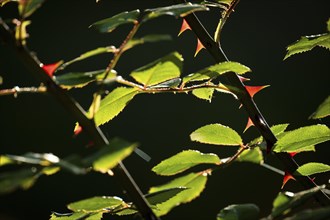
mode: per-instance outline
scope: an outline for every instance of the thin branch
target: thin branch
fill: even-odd
[[[229,89],[236,95],[248,114],[255,126],[266,141],[268,151],[270,151],[277,141],[277,139],[271,130],[265,119],[259,110],[253,99],[249,94],[244,85],[239,78],[236,73],[232,72],[224,74],[227,81],[226,85],[229,85]],[[227,60],[226,56],[222,50],[219,46],[217,42],[215,42],[194,13],[191,13],[184,18],[198,38],[217,63]],[[290,173],[294,174],[298,167],[298,165],[294,159],[290,155],[286,153],[274,153],[276,156],[282,163],[285,167],[285,170]],[[304,188],[309,189],[315,187],[316,185],[310,177],[297,174],[294,176],[298,182],[304,186]],[[314,198],[321,204],[325,206],[330,204],[330,198],[324,193],[320,192],[320,193],[315,194]],[[174,0],[174,2],[179,3],[186,3],[186,0]]]
[[[0,90],[0,96],[10,95],[14,95],[14,97],[17,97],[18,94],[27,93],[43,93],[47,92],[47,88],[46,87],[41,85],[42,86],[36,87],[25,87],[21,88],[17,86],[11,89],[4,89]]]
[[[101,130],[95,125],[94,121],[86,117],[86,114],[82,107],[71,97],[60,86],[56,84],[42,68],[40,68],[40,63],[35,60],[28,49],[22,45],[18,46],[16,43],[15,38],[6,23],[0,18],[0,38],[15,54],[35,78],[39,80],[47,87],[47,91],[65,108],[84,129],[85,132],[89,134],[94,143],[98,146],[103,146],[109,143]],[[132,201],[136,206],[139,212],[144,219],[151,220],[159,219],[152,211],[141,191],[122,162],[120,162],[113,170],[117,179],[118,179]]]

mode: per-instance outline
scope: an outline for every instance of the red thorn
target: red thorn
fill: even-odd
[[[283,182],[281,188],[282,190],[286,184],[290,179],[295,180],[295,179],[289,172],[285,171],[285,176],[284,174]]]
[[[256,93],[257,93],[263,89],[269,86],[270,85],[266,85],[264,86],[245,86],[245,87],[252,98]]]
[[[77,122],[74,129],[74,135],[73,136],[75,137],[81,133],[83,129]]]
[[[183,20],[180,31],[179,32],[178,36],[180,36],[183,32],[187,30],[191,30],[190,26],[189,25],[184,18]]]
[[[289,152],[288,155],[289,153],[290,157],[294,157],[298,152]]]
[[[45,64],[40,64],[40,66],[51,78],[53,75],[53,74],[58,67],[64,62],[62,61],[57,62],[52,64],[43,65]]]
[[[198,38],[197,38],[198,41],[197,42],[196,53],[195,51],[194,57],[196,57],[199,52],[201,52],[199,51],[206,48],[204,46]]]
[[[243,133],[247,130],[252,126],[254,126],[254,124],[251,119],[249,116],[247,124],[243,132]]]
[[[251,79],[247,78],[246,78],[242,76],[238,75],[238,79],[239,78],[241,82],[249,81]]]

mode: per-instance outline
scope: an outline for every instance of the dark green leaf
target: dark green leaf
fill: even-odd
[[[191,13],[198,11],[204,11],[209,9],[206,6],[197,4],[185,3],[184,4],[172,5],[172,6],[149,9],[145,10],[146,14],[146,16],[144,16],[143,21],[146,21],[151,19],[156,18],[163,15],[168,15],[178,17],[183,17]]]
[[[241,162],[248,162],[260,164],[263,163],[263,156],[262,152],[259,147],[254,147],[256,148],[249,149],[242,152],[238,157],[236,161]]]
[[[214,92],[214,88],[200,88],[198,89],[194,89],[192,92],[192,94],[198,98],[206,100],[210,102],[211,102],[212,97]]]
[[[183,58],[182,57],[179,53],[175,52],[174,52],[170,54],[157,60],[146,65],[132,72],[131,75],[136,81],[144,85],[145,86],[151,86],[179,77],[181,73],[182,67]]]
[[[145,196],[148,201],[150,205],[156,205],[165,202],[175,196],[179,193],[187,189],[188,188],[182,187],[175,187],[177,188],[164,189],[166,190],[159,191],[145,195]]]
[[[101,220],[103,215],[103,213],[102,212],[92,213],[79,212],[75,212],[75,213],[62,214],[56,213],[52,213],[50,220]]]
[[[307,149],[305,148],[310,149],[310,146],[314,145],[330,140],[330,130],[327,126],[323,125],[314,125],[310,126],[302,127],[301,128],[291,131],[286,132],[283,136],[279,137],[278,140],[275,145],[274,150],[276,152],[297,152]]]
[[[217,220],[258,220],[260,211],[259,207],[254,204],[248,204],[250,203],[246,204],[236,204],[228,206],[220,211],[217,216]]]
[[[320,119],[326,117],[330,115],[330,96],[328,96],[320,105],[317,109],[310,117],[312,119]]]
[[[288,217],[283,220],[321,220],[330,219],[330,206],[326,207],[325,207],[313,209],[308,209],[300,212],[291,217]]]
[[[229,127],[219,124],[211,124],[202,127],[194,131],[190,136],[191,140],[203,143],[210,144],[220,145],[233,146],[243,145],[242,139],[238,133]]]
[[[228,72],[234,72],[241,75],[247,72],[252,71],[249,68],[237,62],[227,61],[229,62],[222,62],[199,71],[200,72],[193,73],[183,78],[183,83],[185,84],[189,82],[200,81],[207,80],[211,79]]]
[[[121,161],[132,153],[137,146],[137,143],[131,143],[127,141],[117,138],[115,138],[110,141],[108,145],[102,148],[97,152],[84,160],[86,164],[90,164],[92,165],[94,170],[99,171],[104,173],[108,172],[108,170],[113,168],[114,167]]]
[[[159,34],[161,35],[148,35],[141,38],[135,38],[131,40],[125,45],[124,50],[127,50],[138,45],[141,45],[145,43],[152,43],[162,41],[167,41],[172,39],[171,35]]]
[[[306,164],[305,164],[301,166],[296,170],[297,174],[304,175],[302,176],[307,176],[312,175],[318,173],[326,172],[330,171],[330,166],[322,163],[311,162]]]
[[[82,200],[72,203],[69,204],[68,207],[71,210],[77,212],[96,212],[105,211],[105,209],[113,209],[124,204],[123,200],[117,197],[108,197],[102,196],[104,197],[94,197]]]
[[[221,164],[220,160],[218,156],[214,154],[205,154],[195,150],[187,150],[179,153],[163,161],[154,167],[153,167],[152,171],[153,171],[159,175],[169,176],[170,175],[174,175],[182,172],[190,168],[200,164]]]
[[[20,15],[25,18],[28,17],[34,13],[36,9],[37,9],[41,6],[44,1],[45,0],[25,0],[23,1],[19,1],[19,5],[18,7]]]
[[[165,202],[158,204],[155,213],[160,216],[168,213],[172,209],[180,204],[189,202],[199,196],[204,189],[206,184],[207,180],[208,173],[190,173],[190,174],[177,178],[166,184],[156,187],[152,187],[149,191],[149,193],[153,193],[165,190],[174,188],[183,187],[187,188],[187,189],[179,193]]]
[[[119,26],[124,24],[133,23],[137,22],[137,20],[140,14],[140,11],[138,10],[134,10],[129,12],[126,11],[109,18],[98,21],[92,24],[90,27],[94,28],[100,32],[103,33],[107,32],[111,32]]]
[[[96,113],[94,118],[95,122],[96,125],[99,126],[111,120],[121,112],[126,106],[134,97],[134,96],[138,94],[138,90],[134,88],[119,87],[115,89],[110,93],[103,99],[101,101],[99,109]]]

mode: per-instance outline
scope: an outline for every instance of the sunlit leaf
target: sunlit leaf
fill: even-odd
[[[138,10],[134,10],[129,12],[127,11],[123,12],[112,17],[98,21],[89,26],[93,28],[94,28],[100,32],[103,33],[107,32],[111,32],[119,26],[124,24],[133,23],[137,22],[137,20],[140,14],[140,11]]]
[[[326,207],[310,209],[307,209],[297,213],[294,215],[290,217],[285,218],[284,220],[321,220],[330,219],[330,206]]]
[[[90,164],[92,165],[94,170],[99,171],[103,173],[105,173],[110,169],[114,167],[121,161],[132,153],[137,146],[137,143],[131,143],[127,141],[117,138],[113,138],[107,146],[105,146],[98,151],[84,160],[86,164]]]
[[[101,98],[101,94],[99,94],[98,92],[93,94],[93,100],[91,105],[90,106],[87,114],[89,118],[93,118],[97,111],[99,110]]]
[[[134,88],[119,87],[115,89],[110,93],[103,99],[101,101],[99,109],[96,113],[94,119],[97,126],[101,125],[111,120],[121,112],[126,106],[134,97],[134,96],[138,94],[138,90]]]
[[[149,86],[146,88],[151,89],[168,88],[176,88],[180,85],[181,81],[181,78],[173,78],[175,79],[171,79],[160,83],[152,86]]]
[[[229,127],[219,124],[211,124],[202,127],[194,131],[190,136],[191,140],[203,143],[210,144],[220,145],[233,146],[243,145],[242,139],[238,133]]]
[[[323,125],[312,125],[310,126],[302,127],[295,130],[286,132],[283,136],[279,137],[278,140],[275,145],[274,150],[276,152],[297,152],[310,148],[310,146],[314,145],[330,140],[330,130],[327,126]]]
[[[0,166],[3,166],[8,164],[12,164],[13,162],[11,158],[5,155],[0,155]]]
[[[104,197],[94,197],[82,200],[68,204],[68,209],[69,209],[76,212],[91,212],[104,211],[104,209],[113,209],[124,204],[123,200],[121,198],[117,197],[108,197],[102,196]]]
[[[44,167],[41,171],[42,173],[49,176],[50,175],[52,175],[60,171],[60,167],[56,166],[51,166],[47,167]]]
[[[328,96],[320,105],[317,109],[310,117],[312,119],[320,119],[326,117],[330,115],[330,96]]]
[[[296,171],[298,173],[304,176],[307,176],[312,175],[318,173],[326,172],[330,171],[330,166],[326,164],[313,162],[312,162],[305,164],[299,167]]]
[[[90,213],[80,212],[77,212],[73,213],[68,213],[64,214],[56,213],[52,213],[50,220],[81,220],[79,219],[88,220],[101,220],[103,215],[103,212]]]
[[[174,175],[178,173],[180,173],[190,168],[200,164],[220,164],[220,160],[218,156],[214,154],[205,154],[195,150],[187,150],[179,153],[169,158],[164,160],[153,168],[152,171],[159,175],[169,176],[170,175]]]
[[[41,6],[44,1],[45,0],[19,0],[19,5],[18,7],[20,15],[25,18],[31,15]]]
[[[96,70],[98,71],[82,72],[72,72],[63,74],[55,77],[56,82],[66,89],[76,88],[80,88],[85,86],[93,81],[102,80],[105,75],[105,70]],[[107,78],[107,80],[115,80],[116,76],[116,72],[115,71],[111,71]]]
[[[145,195],[145,196],[148,201],[150,205],[155,205],[160,204],[165,202],[179,193],[185,190],[187,190],[187,188],[183,187],[175,187],[177,188],[172,188],[159,191]]]
[[[259,219],[259,215],[260,211],[259,207],[254,204],[250,204],[248,203],[246,204],[238,204],[230,205],[220,211],[217,216],[217,220],[255,220]]]
[[[17,0],[0,0],[0,7],[4,6],[6,3],[13,2],[17,2]]]
[[[130,74],[136,81],[144,85],[145,86],[152,86],[171,79],[178,78],[181,74],[183,58],[182,57],[179,53],[175,52],[174,52],[146,65],[135,70]]]
[[[74,59],[64,63],[61,65],[60,69],[63,69],[72,64],[76,62],[81,61],[85,59],[90,58],[90,57],[105,53],[114,53],[116,50],[117,49],[113,46],[109,46],[107,47],[100,47],[89,51],[82,54],[78,57]]]
[[[247,67],[239,63],[235,62],[227,61],[229,62],[222,62],[204,69],[198,72],[190,74],[187,76],[183,78],[183,83],[185,84],[189,82],[200,81],[207,80],[228,72],[234,72],[238,74],[243,74],[250,71],[251,70]]]
[[[183,20],[182,18],[182,23],[178,36],[180,36],[183,32],[187,30],[191,30],[190,26],[189,25],[184,18]]]
[[[259,147],[254,147],[256,148],[248,149],[246,150],[241,153],[238,157],[236,161],[241,162],[249,162],[259,164],[263,163],[263,156],[262,152]]]
[[[163,15],[168,15],[178,17],[183,17],[191,13],[198,11],[204,11],[209,9],[206,6],[197,4],[185,3],[183,4],[179,4],[166,7],[162,7],[151,9],[149,9],[145,10],[146,14],[146,16],[144,16],[143,21],[146,21],[151,19],[156,18]]]
[[[197,38],[197,44],[194,56],[195,58],[199,52],[203,49],[205,49],[205,48],[201,41]]]
[[[198,89],[194,89],[192,92],[192,94],[198,98],[206,100],[210,102],[211,102],[213,95],[215,89],[213,88],[200,88]]]
[[[153,193],[161,191],[168,189],[180,187],[185,187],[187,189],[179,193],[165,202],[157,205],[157,209],[154,212],[158,215],[164,215],[168,213],[172,209],[180,204],[189,202],[199,196],[204,189],[207,181],[207,173],[190,173],[190,174],[177,178],[164,185],[153,187],[149,190],[149,193]]]
[[[125,51],[134,47],[138,45],[141,45],[147,43],[152,43],[162,41],[167,41],[172,39],[171,35],[164,34],[160,34],[156,35],[157,34],[153,35],[147,35],[141,38],[134,38],[131,40],[125,45],[123,50]]]
[[[23,22],[17,24],[15,31],[15,36],[16,40],[18,40],[22,45],[26,45],[26,40],[29,36],[28,31],[27,33],[27,28],[31,23],[32,22],[28,20],[24,20]]]

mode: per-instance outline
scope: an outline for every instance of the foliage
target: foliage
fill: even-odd
[[[266,86],[244,86],[244,79],[241,75],[251,71],[249,67],[234,61],[226,61],[218,63],[182,77],[184,56],[176,51],[159,58],[132,71],[129,75],[133,80],[126,79],[116,71],[116,67],[123,54],[139,45],[172,39],[169,35],[148,35],[138,38],[134,37],[140,27],[149,21],[165,15],[172,16],[179,19],[185,18],[195,12],[208,11],[210,7],[223,10],[215,33],[214,42],[220,45],[220,34],[225,22],[239,1],[227,1],[203,2],[199,4],[185,3],[151,9],[126,11],[95,22],[90,27],[102,33],[114,32],[119,26],[132,25],[131,30],[118,48],[112,45],[92,49],[68,61],[60,61],[53,64],[39,64],[45,77],[58,85],[57,90],[66,92],[70,89],[79,89],[93,83],[97,85],[92,102],[87,112],[82,111],[84,118],[76,117],[77,125],[75,131],[76,136],[82,131],[99,131],[99,126],[107,123],[120,114],[137,95],[160,93],[191,93],[196,97],[211,102],[215,92],[228,93],[246,105],[245,99],[252,101],[252,96]],[[279,124],[270,128],[266,127],[276,140],[272,145],[264,135],[248,142],[235,130],[219,123],[212,123],[195,129],[190,135],[190,140],[213,147],[231,148],[237,150],[234,154],[223,159],[216,153],[203,153],[194,149],[184,150],[162,161],[152,168],[153,173],[162,176],[174,176],[166,183],[150,187],[148,194],[142,195],[153,212],[158,216],[165,215],[177,206],[190,202],[200,196],[204,190],[211,174],[235,162],[239,163],[246,162],[266,166],[264,156],[270,153],[290,155],[290,161],[296,153],[315,150],[316,145],[330,140],[330,130],[326,125],[320,124],[310,125],[287,131],[288,124]],[[0,154],[0,166],[15,169],[0,174],[0,194],[7,194],[19,189],[29,189],[41,175],[53,175],[64,169],[76,175],[84,175],[94,171],[117,176],[112,170],[121,166],[121,162],[137,149],[138,144],[118,138],[113,138],[87,156],[70,155],[62,158],[51,153],[27,153],[22,155]],[[50,219],[100,219],[105,215],[130,215],[138,213],[143,214],[139,205],[116,196],[95,196],[67,204],[70,213],[52,213]],[[267,219],[274,219],[280,217],[289,217],[286,219],[302,219],[306,216],[316,216],[317,219],[329,218],[330,212],[328,207],[301,211],[296,214],[295,209],[317,194],[324,193],[326,186],[316,186],[297,193],[280,192],[273,202],[273,208]],[[43,4],[43,0],[31,0],[27,1],[0,1],[0,7],[9,2],[17,2],[20,21],[15,28],[16,47],[26,46],[27,34],[26,27],[30,22],[28,18]],[[230,205],[220,210],[216,218],[220,220],[243,219],[259,219],[260,209],[253,203]],[[284,59],[296,54],[310,50],[317,46],[329,48],[330,34],[307,36],[287,48],[288,52]],[[330,171],[330,165],[317,162],[308,162],[290,171],[286,166],[282,172],[284,176],[283,186],[289,177],[297,179]],[[85,72],[66,72],[68,66],[105,53],[111,53],[113,57],[106,68]],[[329,96],[310,118],[319,119],[329,116]],[[236,87],[224,80],[229,74],[233,74],[244,89]],[[260,130],[260,125],[256,124],[257,118],[249,118],[247,128],[254,124]],[[83,118],[92,123],[91,127],[81,126]],[[199,44],[196,53],[203,47],[203,39],[198,39]],[[108,86],[113,84],[117,86],[106,92]],[[194,29],[186,23],[186,29]],[[100,145],[99,139],[92,144]],[[134,195],[127,196],[134,201]],[[247,110],[250,115],[254,112]],[[328,33],[330,24],[328,20]]]

